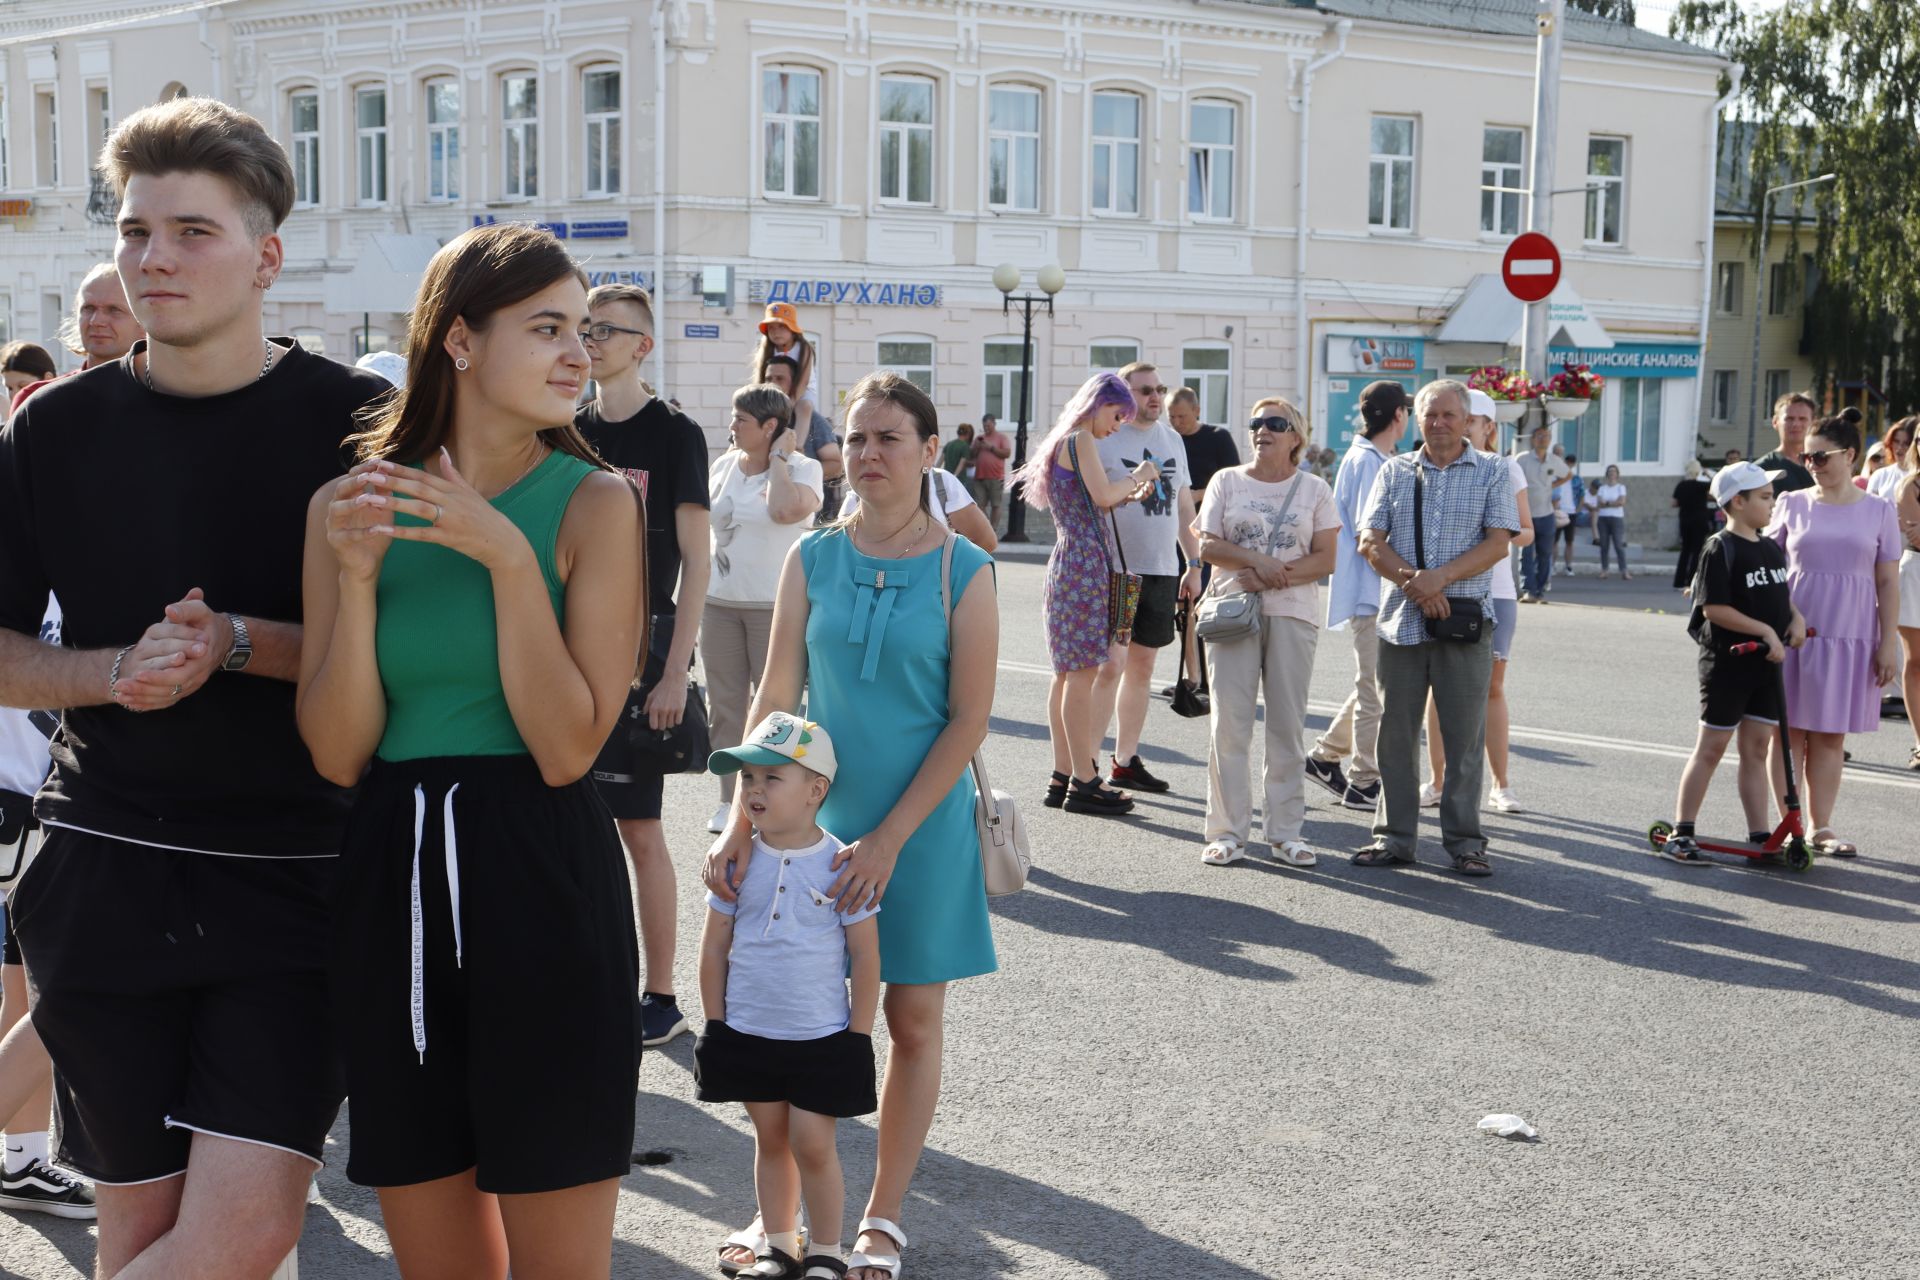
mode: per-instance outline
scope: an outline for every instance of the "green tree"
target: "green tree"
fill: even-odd
[[[1896,413],[1920,403],[1920,37],[1920,0],[1790,0],[1767,12],[1750,12],[1734,0],[1683,0],[1669,28],[1672,35],[1713,46],[1746,69],[1729,128],[1752,131],[1748,205],[1755,211],[1754,249],[1762,195],[1767,188],[1829,172],[1837,179],[1813,189],[1797,207],[1811,210],[1815,277],[1807,314],[1806,343],[1821,381],[1867,379],[1886,393]],[[1795,196],[1776,197],[1774,219],[1793,212]]]
[[[1635,6],[1633,0],[1569,0],[1569,8],[1586,11],[1601,17],[1613,19],[1626,25],[1634,25],[1636,21]]]

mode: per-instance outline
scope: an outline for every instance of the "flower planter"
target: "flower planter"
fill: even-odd
[[[1495,420],[1503,424],[1516,423],[1525,416],[1529,407],[1529,401],[1505,400],[1494,400]]]
[[[1593,402],[1590,398],[1570,397],[1542,397],[1541,402],[1552,417],[1557,420],[1568,420],[1579,417],[1586,412]]]

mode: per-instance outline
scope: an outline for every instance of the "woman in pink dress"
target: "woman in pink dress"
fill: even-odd
[[[1900,670],[1896,629],[1901,541],[1895,507],[1850,483],[1861,445],[1857,410],[1839,416],[1825,419],[1809,437],[1800,460],[1816,480],[1816,488],[1786,494],[1777,501],[1769,532],[1787,551],[1792,599],[1808,622],[1809,640],[1798,649],[1788,651],[1784,668],[1787,710],[1796,764],[1801,771],[1813,830],[1810,841],[1817,851],[1838,857],[1855,857],[1855,846],[1837,838],[1831,825],[1842,773],[1845,734],[1876,731],[1879,724],[1880,691]]]

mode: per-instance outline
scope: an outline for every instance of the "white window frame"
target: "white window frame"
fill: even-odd
[[[388,203],[390,146],[389,127],[389,91],[385,84],[366,84],[353,87],[351,98],[355,136],[355,185],[356,205],[365,208],[382,207]],[[380,123],[373,125],[362,124],[362,103],[377,96],[379,101]]]
[[[1763,375],[1766,394],[1760,407],[1763,411],[1771,413],[1771,407],[1793,390],[1793,370],[1776,368],[1765,370]]]
[[[461,153],[463,104],[462,82],[458,76],[433,76],[423,82],[422,118],[425,123],[426,145],[424,153],[426,198],[428,203],[453,203],[461,199],[463,158]],[[450,87],[453,96],[451,119],[435,119],[435,90]],[[434,164],[437,150],[441,164],[441,185],[437,191],[434,184]]]
[[[1709,422],[1718,425],[1730,423],[1737,408],[1739,373],[1734,369],[1719,369],[1712,371],[1709,400]]]
[[[95,128],[95,137],[89,141],[89,161],[96,157],[112,133],[113,125],[111,88],[106,82],[92,81],[83,88],[87,109]]]
[[[878,106],[875,114],[878,132],[875,179],[878,204],[912,207],[935,207],[939,196],[939,163],[938,130],[940,118],[939,83],[932,77],[920,74],[895,73],[879,76],[878,84],[883,96],[887,84],[910,83],[926,86],[929,102],[929,123],[889,122],[883,118],[884,105]],[[912,200],[910,176],[913,137],[924,133],[929,155],[927,199]],[[884,157],[890,138],[896,148],[896,189],[890,192],[884,184]]]
[[[1412,234],[1416,219],[1418,196],[1418,158],[1420,142],[1420,119],[1416,116],[1382,113],[1369,116],[1368,225],[1370,231],[1389,234]],[[1380,121],[1404,122],[1409,126],[1409,149],[1404,153],[1374,151],[1373,146],[1373,126]],[[1406,189],[1406,223],[1400,226],[1392,221],[1396,193],[1403,184]],[[1381,189],[1380,220],[1376,220],[1372,206],[1372,191],[1376,173],[1380,175]]]
[[[760,179],[762,195],[769,199],[818,202],[824,199],[824,127],[826,74],[813,65],[772,63],[761,66],[761,147]],[[789,110],[772,110],[767,103],[766,84],[768,76],[811,77],[815,83],[814,96],[817,112],[811,115]],[[814,137],[814,171],[812,175],[813,193],[799,192],[797,132],[806,125],[812,125]],[[779,132],[778,146],[785,189],[777,189],[768,183],[767,164],[775,148],[770,136],[776,128]]]
[[[32,137],[35,157],[34,182],[36,189],[57,189],[61,183],[58,89],[53,83],[44,83],[32,85],[33,117]],[[45,119],[47,133],[44,142],[41,135],[42,112],[41,105],[44,98],[48,108]]]
[[[500,199],[513,201],[532,200],[539,197],[540,143],[540,86],[538,73],[531,69],[507,70],[497,77],[500,98],[501,160]],[[531,89],[532,113],[527,116],[508,116],[507,100],[509,83],[525,80]],[[517,167],[509,164],[509,155],[517,150],[520,160]]]
[[[1124,337],[1096,338],[1088,343],[1088,361],[1090,369],[1094,371],[1111,371],[1116,372],[1130,364],[1138,362],[1142,345],[1138,340]],[[1129,347],[1132,353],[1129,358],[1110,366],[1097,361],[1096,350],[1103,347],[1108,348]]]
[[[1088,208],[1094,215],[1104,217],[1140,218],[1144,199],[1144,176],[1141,163],[1144,130],[1147,116],[1146,100],[1140,93],[1126,89],[1101,89],[1092,94],[1090,149],[1088,169]],[[1126,99],[1132,103],[1135,113],[1135,131],[1132,135],[1100,133],[1098,105],[1102,98]],[[1118,178],[1120,157],[1130,151],[1132,160],[1132,209],[1120,208],[1117,197],[1121,190]],[[1107,158],[1108,190],[1105,205],[1099,202],[1095,193],[1094,176],[1098,160],[1104,152]]]
[[[1483,127],[1483,156],[1481,164],[1481,185],[1510,189],[1503,191],[1481,191],[1481,235],[1502,239],[1517,236],[1525,227],[1525,208],[1520,191],[1526,184],[1527,129],[1515,126],[1487,125]],[[1490,161],[1485,158],[1487,136],[1496,133],[1516,135],[1520,141],[1518,162]],[[1511,212],[1511,230],[1504,228],[1502,214]],[[1489,197],[1492,201],[1492,227],[1487,222]]]
[[[1617,391],[1616,399],[1618,406],[1613,456],[1622,467],[1624,473],[1657,471],[1664,455],[1664,434],[1667,426],[1664,400],[1666,379],[1645,377],[1625,377],[1611,381],[1608,391]],[[1634,419],[1636,444],[1634,456],[1629,458],[1625,442],[1630,414]],[[1648,456],[1648,424],[1644,421],[1648,397],[1653,401],[1653,421],[1651,425],[1652,456]]]
[[[1042,211],[1045,155],[1043,146],[1046,100],[1043,90],[1035,85],[1017,82],[1001,82],[988,85],[986,131],[987,135],[985,187],[989,209],[1001,212],[1036,213]],[[996,94],[1023,94],[1033,101],[1034,129],[995,128],[992,123],[993,99]],[[1007,198],[997,201],[993,199],[993,170],[995,154],[1004,148],[1007,160]],[[1022,142],[1031,143],[1030,193],[1020,192],[1019,156]],[[1021,203],[1022,193],[1030,196],[1030,202]]]
[[[8,139],[10,131],[10,111],[11,99],[5,85],[0,85],[0,190],[8,189],[10,185],[10,160]]]
[[[917,385],[931,397],[935,394],[938,353],[937,341],[932,335],[912,333],[882,334],[875,341],[875,368],[900,374]],[[912,344],[925,344],[926,358],[924,363],[916,361],[887,361],[882,353],[889,344],[899,345]]]
[[[590,198],[606,198],[621,193],[624,174],[622,149],[624,145],[624,99],[625,83],[621,66],[609,63],[584,65],[580,71],[583,152],[582,156],[583,196]],[[586,111],[588,78],[599,75],[612,75],[615,79],[614,106],[610,109]]]
[[[13,297],[10,290],[0,290],[0,345],[12,341],[14,312],[13,311]]]
[[[1234,221],[1238,203],[1240,174],[1237,162],[1237,145],[1242,114],[1240,104],[1230,99],[1214,97],[1199,97],[1188,100],[1186,113],[1187,151],[1185,170],[1185,208],[1189,222],[1228,223]],[[1227,143],[1202,143],[1196,140],[1195,112],[1201,108],[1225,110],[1228,114],[1231,141]],[[1214,198],[1214,177],[1223,161],[1227,171],[1227,188],[1224,212],[1217,208]],[[1197,185],[1203,209],[1197,213],[1193,208]]]
[[[1018,424],[1021,420],[1021,406],[1019,399],[1021,364],[1019,353],[1023,343],[1022,336],[1015,334],[993,336],[983,339],[981,347],[982,387],[982,415],[993,414],[1002,426]],[[1015,352],[1012,363],[988,362],[988,346],[1011,345]],[[1025,374],[1030,380],[1037,370],[1029,367]],[[997,396],[999,409],[994,409]],[[1032,413],[1031,401],[1027,412]]]
[[[1722,261],[1716,264],[1715,287],[1715,315],[1737,316],[1742,313],[1745,293],[1744,282],[1744,270],[1746,263],[1739,261]]]
[[[1609,247],[1624,247],[1626,231],[1626,177],[1631,157],[1629,139],[1619,135],[1589,134],[1585,182],[1588,188],[1584,203],[1583,233],[1584,243],[1590,246]],[[1594,143],[1618,143],[1620,157],[1619,174],[1600,176],[1593,173],[1593,147]],[[1604,208],[1609,202],[1617,205],[1617,238],[1607,239],[1604,234]],[[1602,233],[1597,236],[1591,233],[1597,226]]]
[[[1231,421],[1233,400],[1232,395],[1233,351],[1229,344],[1217,341],[1197,340],[1183,343],[1181,347],[1181,366],[1180,385],[1193,387],[1198,396],[1201,421],[1224,425]],[[1226,366],[1223,370],[1189,366],[1190,357],[1196,352],[1217,353],[1225,356]],[[1218,394],[1218,416],[1213,415],[1213,397]]]
[[[290,144],[288,150],[295,176],[295,208],[315,208],[321,203],[322,186],[320,158],[321,129],[320,96],[317,87],[297,87],[287,93]],[[303,99],[311,99],[313,106],[312,129],[299,130],[298,103]]]

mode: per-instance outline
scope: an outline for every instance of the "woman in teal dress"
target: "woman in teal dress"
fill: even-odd
[[[801,706],[832,735],[841,767],[820,815],[821,825],[849,843],[838,886],[843,911],[877,902],[891,1052],[882,1091],[875,1181],[850,1265],[849,1280],[892,1280],[906,1241],[897,1219],[932,1121],[939,1091],[946,983],[996,969],[974,814],[974,786],[967,764],[987,734],[997,660],[998,616],[990,557],[963,539],[956,542],[951,567],[952,619],[943,610],[940,577],[945,531],[929,511],[926,474],[936,462],[937,418],[931,399],[903,377],[876,372],[857,384],[847,398],[844,457],[860,508],[849,520],[809,534],[789,553],[778,590],[768,660],[748,722]],[[750,846],[751,828],[736,805],[706,862],[706,885],[727,899]]]

